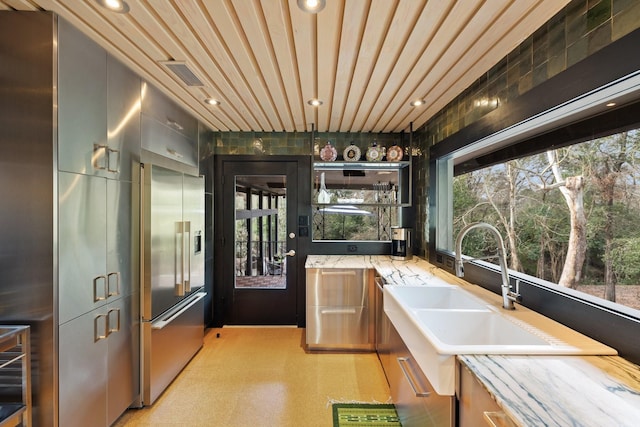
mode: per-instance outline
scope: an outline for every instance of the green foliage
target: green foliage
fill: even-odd
[[[614,249],[612,250],[610,262],[611,262],[618,278],[619,283],[624,284],[636,284],[640,283],[640,237],[622,238],[615,241]]]
[[[515,222],[517,247],[508,249],[517,251],[524,272],[550,280],[552,276],[558,276],[563,266],[570,229],[569,211],[565,200],[555,180],[547,157],[545,153],[511,161],[512,175],[507,175],[506,163],[456,177],[453,184],[454,198],[454,233],[458,233],[463,226],[472,222],[483,221],[496,225],[503,234],[501,218]],[[609,263],[621,283],[640,284],[640,191],[636,188],[640,173],[640,131],[630,131],[555,150],[563,177],[583,175],[585,182],[583,196],[584,210],[587,220],[587,260],[583,270],[589,283],[604,284],[604,263]],[[479,257],[488,251],[489,240],[473,233],[465,239],[464,253]],[[612,255],[605,260],[606,241],[614,242]],[[515,200],[510,199],[508,192],[510,182],[516,185]],[[539,257],[543,259],[544,269],[540,271]]]

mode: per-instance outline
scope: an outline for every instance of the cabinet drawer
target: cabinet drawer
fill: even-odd
[[[310,348],[339,348],[346,349],[363,347],[372,348],[374,344],[373,329],[369,317],[369,310],[364,307],[339,307],[318,306],[314,307],[307,307],[307,314],[306,337],[307,343]]]
[[[192,140],[197,140],[198,132],[198,125],[197,120],[157,89],[148,83],[143,83],[142,114],[152,118],[168,127]]]
[[[198,167],[198,150],[197,139],[190,139],[183,134],[176,131],[148,116],[142,115],[142,148],[157,154],[185,164],[191,166]]]
[[[368,291],[367,276],[364,269],[335,269],[307,269],[307,306],[368,306]]]

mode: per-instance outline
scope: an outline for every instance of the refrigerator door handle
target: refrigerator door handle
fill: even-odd
[[[187,277],[184,278],[184,289],[185,293],[191,292],[191,288],[190,284],[191,280],[191,258],[192,254],[191,247],[191,221],[184,221],[184,241],[186,244],[186,248],[184,254],[184,261],[186,265],[183,270],[183,275]]]
[[[176,223],[176,233],[175,237],[176,241],[175,248],[175,296],[180,297],[185,296],[184,275],[184,223],[180,221]]]
[[[192,297],[187,300],[188,302],[177,311],[173,313],[168,314],[168,316],[156,321],[151,324],[151,328],[155,330],[162,329],[168,325],[173,321],[179,317],[207,295],[206,292],[196,292]]]

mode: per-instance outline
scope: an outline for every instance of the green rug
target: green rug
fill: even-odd
[[[349,426],[364,427],[390,427],[394,426],[401,427],[401,426],[394,404],[347,404],[337,403],[333,405],[333,427],[345,427]]]

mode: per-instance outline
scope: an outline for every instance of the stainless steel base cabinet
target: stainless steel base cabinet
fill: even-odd
[[[386,362],[382,363],[390,386],[391,395],[403,427],[426,427],[431,426],[438,427],[455,426],[455,396],[439,396],[433,388],[397,332],[393,325],[389,324],[390,332],[388,344],[390,350]]]
[[[375,347],[374,293],[373,271],[366,269],[311,268],[306,270],[306,342],[309,349],[328,350],[335,349],[346,350],[373,351]]]
[[[111,425],[135,399],[138,393],[139,373],[136,344],[139,326],[138,318],[131,309],[133,300],[138,299],[136,294],[123,298],[83,315],[59,326],[59,425],[64,427]]]
[[[464,363],[456,362],[457,373],[458,377],[456,394],[458,397],[458,424],[460,427],[491,426],[513,427],[516,425],[505,413],[499,406],[489,392],[480,382]]]

